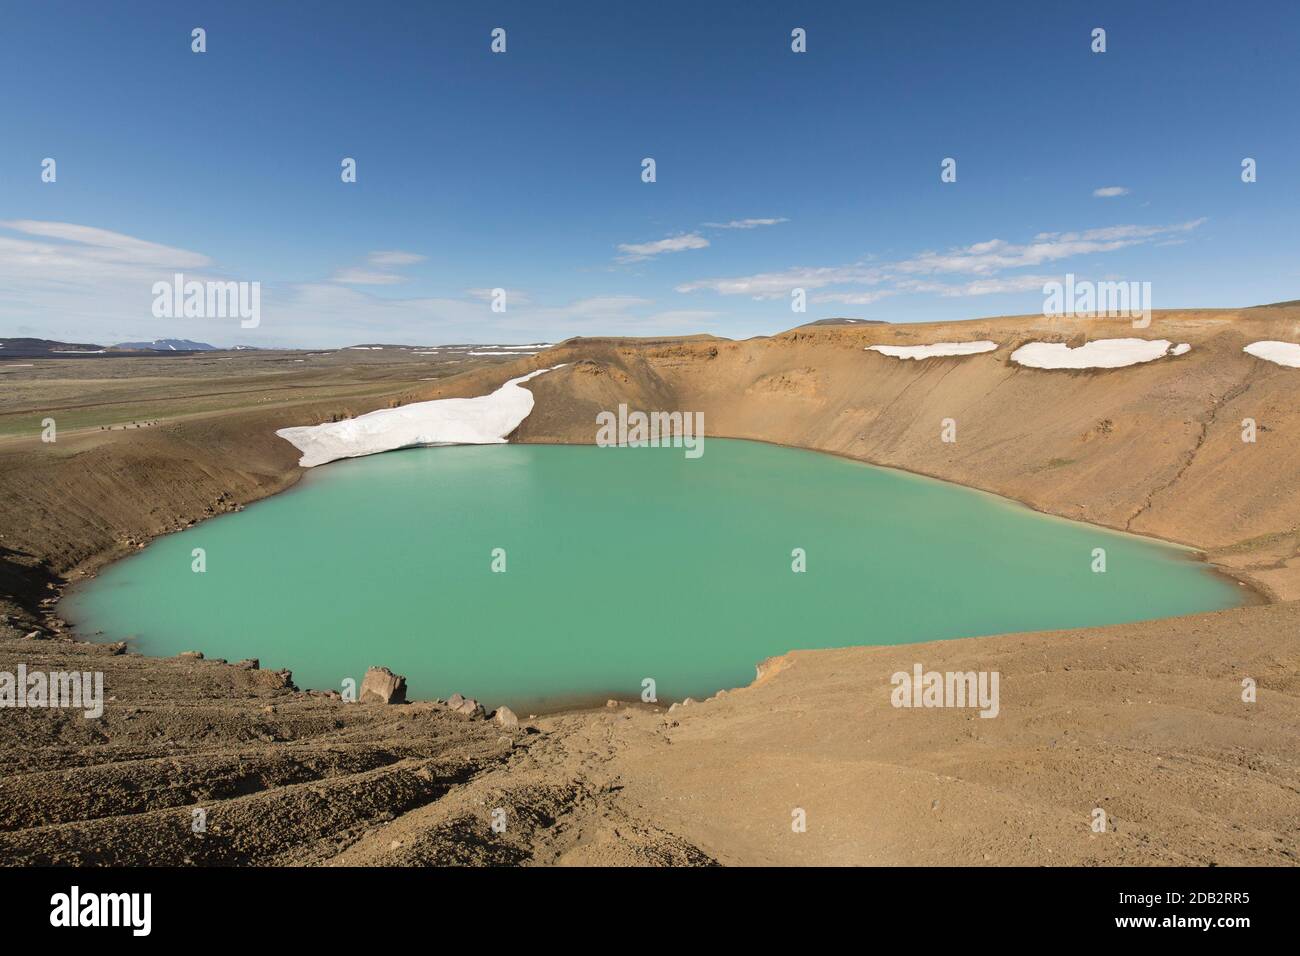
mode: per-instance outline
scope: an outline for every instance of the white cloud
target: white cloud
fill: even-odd
[[[99,228],[63,222],[9,220],[0,222],[0,230],[18,234],[0,235],[0,311],[7,333],[79,341],[113,342],[136,338],[156,338],[178,335],[174,329],[158,329],[160,320],[152,318],[153,284],[159,281],[171,281],[176,272],[183,272],[187,279],[227,278],[207,270],[213,264],[206,255]]]
[[[425,260],[423,255],[395,250],[390,251],[375,251],[368,254],[365,265],[337,270],[330,281],[346,285],[391,285],[407,281],[407,277],[387,270],[405,265],[410,265]]]
[[[1097,228],[1080,232],[1058,233],[1040,233],[1034,238],[1038,240],[1059,239],[1065,241],[1086,240],[1084,241],[1128,239],[1143,240],[1163,235],[1185,233],[1194,230],[1207,221],[1204,216],[1197,219],[1177,224],[1162,226],[1149,226],[1125,225]]]
[[[465,297],[391,297],[372,294],[403,279],[389,269],[422,261],[416,254],[390,251],[371,253],[359,265],[338,271],[330,280],[282,284],[265,275],[226,275],[205,255],[98,228],[67,223],[16,220],[0,223],[0,309],[6,335],[29,335],[82,342],[112,343],[140,339],[182,337],[225,345],[332,347],[378,340],[416,344],[444,342],[551,342],[576,334],[652,335],[687,329],[697,331],[715,313],[684,310],[651,313],[652,299],[629,295],[594,296],[551,307],[534,307],[523,294],[510,291],[506,313],[493,313],[478,289],[466,290]],[[152,316],[153,282],[171,279],[175,271],[195,280],[230,278],[262,282],[261,323],[257,329],[241,329],[236,320],[191,318],[160,319]]]
[[[212,263],[207,256],[187,250],[149,242],[117,232],[69,223],[26,220],[0,221],[0,227],[35,239],[0,235],[0,281],[9,280],[27,286],[42,283],[82,286],[110,283],[149,284],[162,278],[170,279],[172,271],[204,268]]]
[[[788,218],[749,218],[738,220],[732,220],[726,223],[710,222],[702,223],[703,227],[721,229],[751,229],[763,226],[768,226],[788,222]]]
[[[917,280],[903,280],[898,283],[900,291],[937,294],[945,297],[964,297],[1036,291],[1041,291],[1045,283],[1060,280],[1060,276],[1024,275],[1008,277],[976,279],[964,284],[955,285]]]
[[[631,262],[642,261],[663,254],[709,247],[709,241],[697,233],[689,233],[641,244],[627,243],[619,244],[617,248],[623,255],[617,258],[619,262]]]
[[[825,293],[813,296],[810,301],[817,304],[826,303],[835,303],[851,305],[868,305],[890,296],[898,294],[895,290],[881,290],[863,293]]]
[[[395,267],[414,264],[425,260],[425,256],[419,254],[397,250],[379,251],[371,252],[367,258],[371,265],[379,267]]]
[[[1062,233],[1039,233],[1032,242],[1015,244],[997,238],[941,252],[928,251],[893,263],[862,262],[830,267],[802,267],[738,277],[696,280],[676,286],[678,292],[712,291],[724,295],[747,295],[759,300],[786,297],[795,287],[807,290],[841,286],[879,286],[899,292],[934,292],[947,296],[982,295],[1010,291],[1024,291],[1045,280],[1038,275],[993,279],[1006,271],[1037,266],[1079,256],[1111,252],[1160,240],[1165,242],[1193,231],[1207,220],[1202,218],[1181,223],[1151,226],[1123,225]],[[966,275],[980,278],[961,286],[920,281],[919,276]],[[847,301],[827,298],[828,292],[815,301]]]
[[[877,268],[863,265],[851,265],[839,267],[796,268],[774,273],[762,273],[744,277],[699,280],[678,285],[676,291],[684,293],[707,290],[726,295],[749,295],[756,299],[770,299],[788,296],[793,288],[815,289],[838,284],[871,284],[883,281],[884,277]]]
[[[1108,186],[1095,189],[1092,194],[1094,197],[1105,198],[1109,198],[1123,196],[1129,194],[1130,190],[1125,187],[1119,186]]]
[[[82,258],[106,264],[174,268],[197,268],[211,264],[208,257],[197,253],[149,242],[108,230],[69,223],[31,220],[0,221],[0,227],[39,238],[57,240],[57,243],[37,243],[6,239],[12,254],[26,254],[37,258],[33,260],[36,264],[48,264]]]
[[[1067,235],[1020,245],[994,240],[954,249],[943,253],[926,252],[895,265],[895,270],[902,274],[927,274],[960,273],[979,275],[991,274],[1010,269],[1034,266],[1076,256],[1113,251],[1145,241],[1137,238],[1116,238],[1107,240]]]
[[[332,277],[331,281],[347,285],[386,285],[395,284],[405,281],[405,277],[397,274],[377,272],[361,268],[348,268],[337,271]]]

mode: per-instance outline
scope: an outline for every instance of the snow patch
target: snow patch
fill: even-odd
[[[996,350],[997,345],[989,340],[957,343],[937,343],[929,345],[909,346],[896,346],[878,345],[867,347],[866,350],[876,351],[882,354],[900,359],[913,359],[918,360],[932,357],[963,356],[990,352]]]
[[[1148,340],[1132,338],[1094,340],[1076,348],[1071,348],[1063,343],[1033,342],[1020,347],[1012,353],[1010,360],[1022,366],[1043,369],[1069,369],[1116,368],[1149,362],[1167,356],[1187,354],[1191,346],[1185,343],[1176,345],[1167,340]]]
[[[1260,359],[1291,368],[1300,368],[1300,344],[1278,341],[1260,341],[1244,346],[1243,351]]]
[[[381,409],[345,421],[279,429],[275,433],[302,451],[299,466],[312,467],[342,458],[359,457],[400,448],[434,445],[506,443],[506,438],[532,411],[535,397],[520,384],[563,365],[542,369],[510,380],[488,395],[471,398],[440,399],[389,409]]]

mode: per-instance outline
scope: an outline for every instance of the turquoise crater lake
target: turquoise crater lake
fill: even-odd
[[[758,660],[793,649],[886,644],[1132,621],[1225,608],[1241,603],[1240,588],[1175,547],[1046,516],[980,492],[822,454],[750,442],[709,439],[702,458],[687,461],[682,450],[513,445],[421,448],[338,462],[313,471],[288,492],[156,541],[74,591],[61,607],[83,633],[102,629],[104,640],[128,639],[139,652],[164,656],[192,649],[232,660],[257,656],[265,667],[289,667],[300,687],[337,689],[375,664],[406,674],[411,698],[426,699],[460,693],[525,713],[608,697],[635,698],[645,677],[654,677],[661,700],[705,695],[752,681]],[[1107,573],[1093,573],[1093,548],[1106,549]],[[806,573],[791,572],[795,548],[806,551]],[[506,573],[493,573],[493,550],[505,550]],[[191,570],[195,548],[205,550],[206,572]]]

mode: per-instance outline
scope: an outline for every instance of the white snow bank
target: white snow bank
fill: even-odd
[[[911,346],[893,346],[879,345],[867,347],[866,350],[876,351],[882,354],[900,359],[914,359],[918,360],[932,357],[953,356],[962,356],[996,351],[997,345],[989,340],[957,343],[937,343],[929,345]]]
[[[1300,368],[1300,344],[1278,341],[1260,341],[1244,346],[1243,351],[1256,357],[1283,366],[1295,368]]]
[[[1020,347],[1011,354],[1011,361],[1026,367],[1045,369],[1117,368],[1148,362],[1171,355],[1182,355],[1190,351],[1190,345],[1184,343],[1174,346],[1169,340],[1147,340],[1134,338],[1096,339],[1076,348],[1071,348],[1063,343],[1033,342]]]
[[[389,409],[381,409],[344,421],[278,429],[276,434],[293,444],[303,453],[298,463],[303,467],[312,467],[343,458],[358,457],[406,447],[432,445],[505,443],[507,436],[530,414],[534,404],[533,394],[519,384],[562,366],[558,365],[550,369],[541,369],[508,381],[492,393],[480,397],[440,399]]]

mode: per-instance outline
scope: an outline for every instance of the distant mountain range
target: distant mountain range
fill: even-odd
[[[103,354],[107,351],[104,346],[85,343],[69,343],[37,338],[17,337],[13,338],[0,339],[0,358],[37,357],[76,354]]]
[[[161,339],[150,342],[126,342],[110,346],[87,343],[72,343],[46,339],[26,337],[0,338],[0,359],[43,357],[62,358],[81,356],[109,356],[143,352],[170,353],[219,351],[219,349],[207,343],[183,339]],[[248,346],[235,346],[240,350],[253,349]]]
[[[214,351],[218,349],[210,344],[183,339],[158,339],[151,342],[129,342],[119,343],[114,347],[120,349],[163,351]]]

